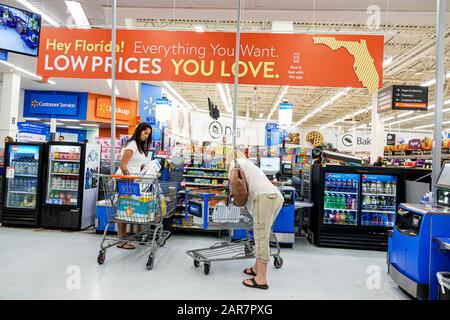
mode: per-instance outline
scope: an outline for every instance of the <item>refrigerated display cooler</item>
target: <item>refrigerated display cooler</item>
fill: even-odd
[[[41,201],[42,184],[44,169],[46,161],[45,157],[46,145],[41,143],[7,143],[5,146],[5,151],[2,193],[3,199],[1,221],[2,225],[7,226],[23,226],[38,227],[40,223]]]
[[[48,156],[48,169],[46,175],[46,182],[43,205],[41,223],[42,227],[62,229],[81,230],[94,225],[96,204],[98,193],[98,187],[99,183],[97,174],[100,172],[100,162],[101,146],[98,144],[87,144],[59,142],[50,142]]]
[[[314,243],[320,246],[380,250],[386,250],[388,242],[387,232],[393,227],[398,206],[404,199],[402,169],[390,168],[351,166],[327,166],[313,165],[311,169],[311,193],[314,206],[308,238]]]

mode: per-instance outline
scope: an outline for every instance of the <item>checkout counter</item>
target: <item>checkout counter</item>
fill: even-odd
[[[387,263],[390,276],[402,289],[415,298],[426,300],[436,300],[442,297],[437,273],[450,272],[450,162],[445,162],[437,183],[438,188],[437,195],[437,205],[433,206],[425,204],[414,204],[406,203],[400,205],[393,230],[389,234]]]

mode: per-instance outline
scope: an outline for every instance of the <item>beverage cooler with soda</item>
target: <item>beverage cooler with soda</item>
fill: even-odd
[[[86,144],[66,142],[50,142],[48,150],[48,167],[46,177],[46,184],[44,197],[41,223],[42,227],[78,230],[84,229],[93,225],[95,220],[95,205],[98,193],[98,177],[95,175],[99,173],[101,148],[99,144]]]
[[[380,250],[387,250],[387,236],[388,230],[394,226],[396,211],[404,197],[403,186],[403,170],[396,168],[350,166],[328,166],[312,165],[311,170],[311,190],[312,200],[315,204],[310,221],[308,238],[314,243],[320,246]]]
[[[38,227],[40,222],[41,203],[43,186],[43,177],[46,160],[45,155],[46,145],[42,143],[20,143],[5,144],[5,151],[3,179],[3,188],[2,186],[3,198],[1,221],[2,225],[7,226],[23,226]]]

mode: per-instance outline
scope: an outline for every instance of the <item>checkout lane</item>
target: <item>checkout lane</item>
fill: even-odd
[[[433,206],[429,203],[418,204],[402,203],[398,210],[394,228],[389,234],[387,263],[390,276],[402,289],[415,298],[426,300],[450,299],[449,291],[450,287],[450,234],[450,162],[445,162],[437,183],[437,205]]]

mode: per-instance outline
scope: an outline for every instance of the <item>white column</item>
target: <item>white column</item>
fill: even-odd
[[[385,136],[384,127],[384,123],[381,119],[377,109],[377,102],[378,98],[375,93],[372,98],[372,111],[371,134],[371,146],[370,161],[371,163],[375,162],[378,156],[383,156],[384,146],[384,134]]]
[[[435,110],[434,128],[433,151],[432,182],[433,200],[433,204],[436,204],[437,196],[437,188],[436,184],[441,170],[441,154],[442,150],[441,146],[442,140],[442,126],[444,97],[445,63],[445,26],[446,0],[437,0],[436,34],[436,77]]]
[[[0,109],[1,109],[0,124],[0,128],[1,142],[5,136],[10,136],[16,139],[17,129],[17,125],[18,115],[20,96],[20,88],[21,78],[19,75],[12,73],[5,73],[3,77],[3,87],[2,91]]]

